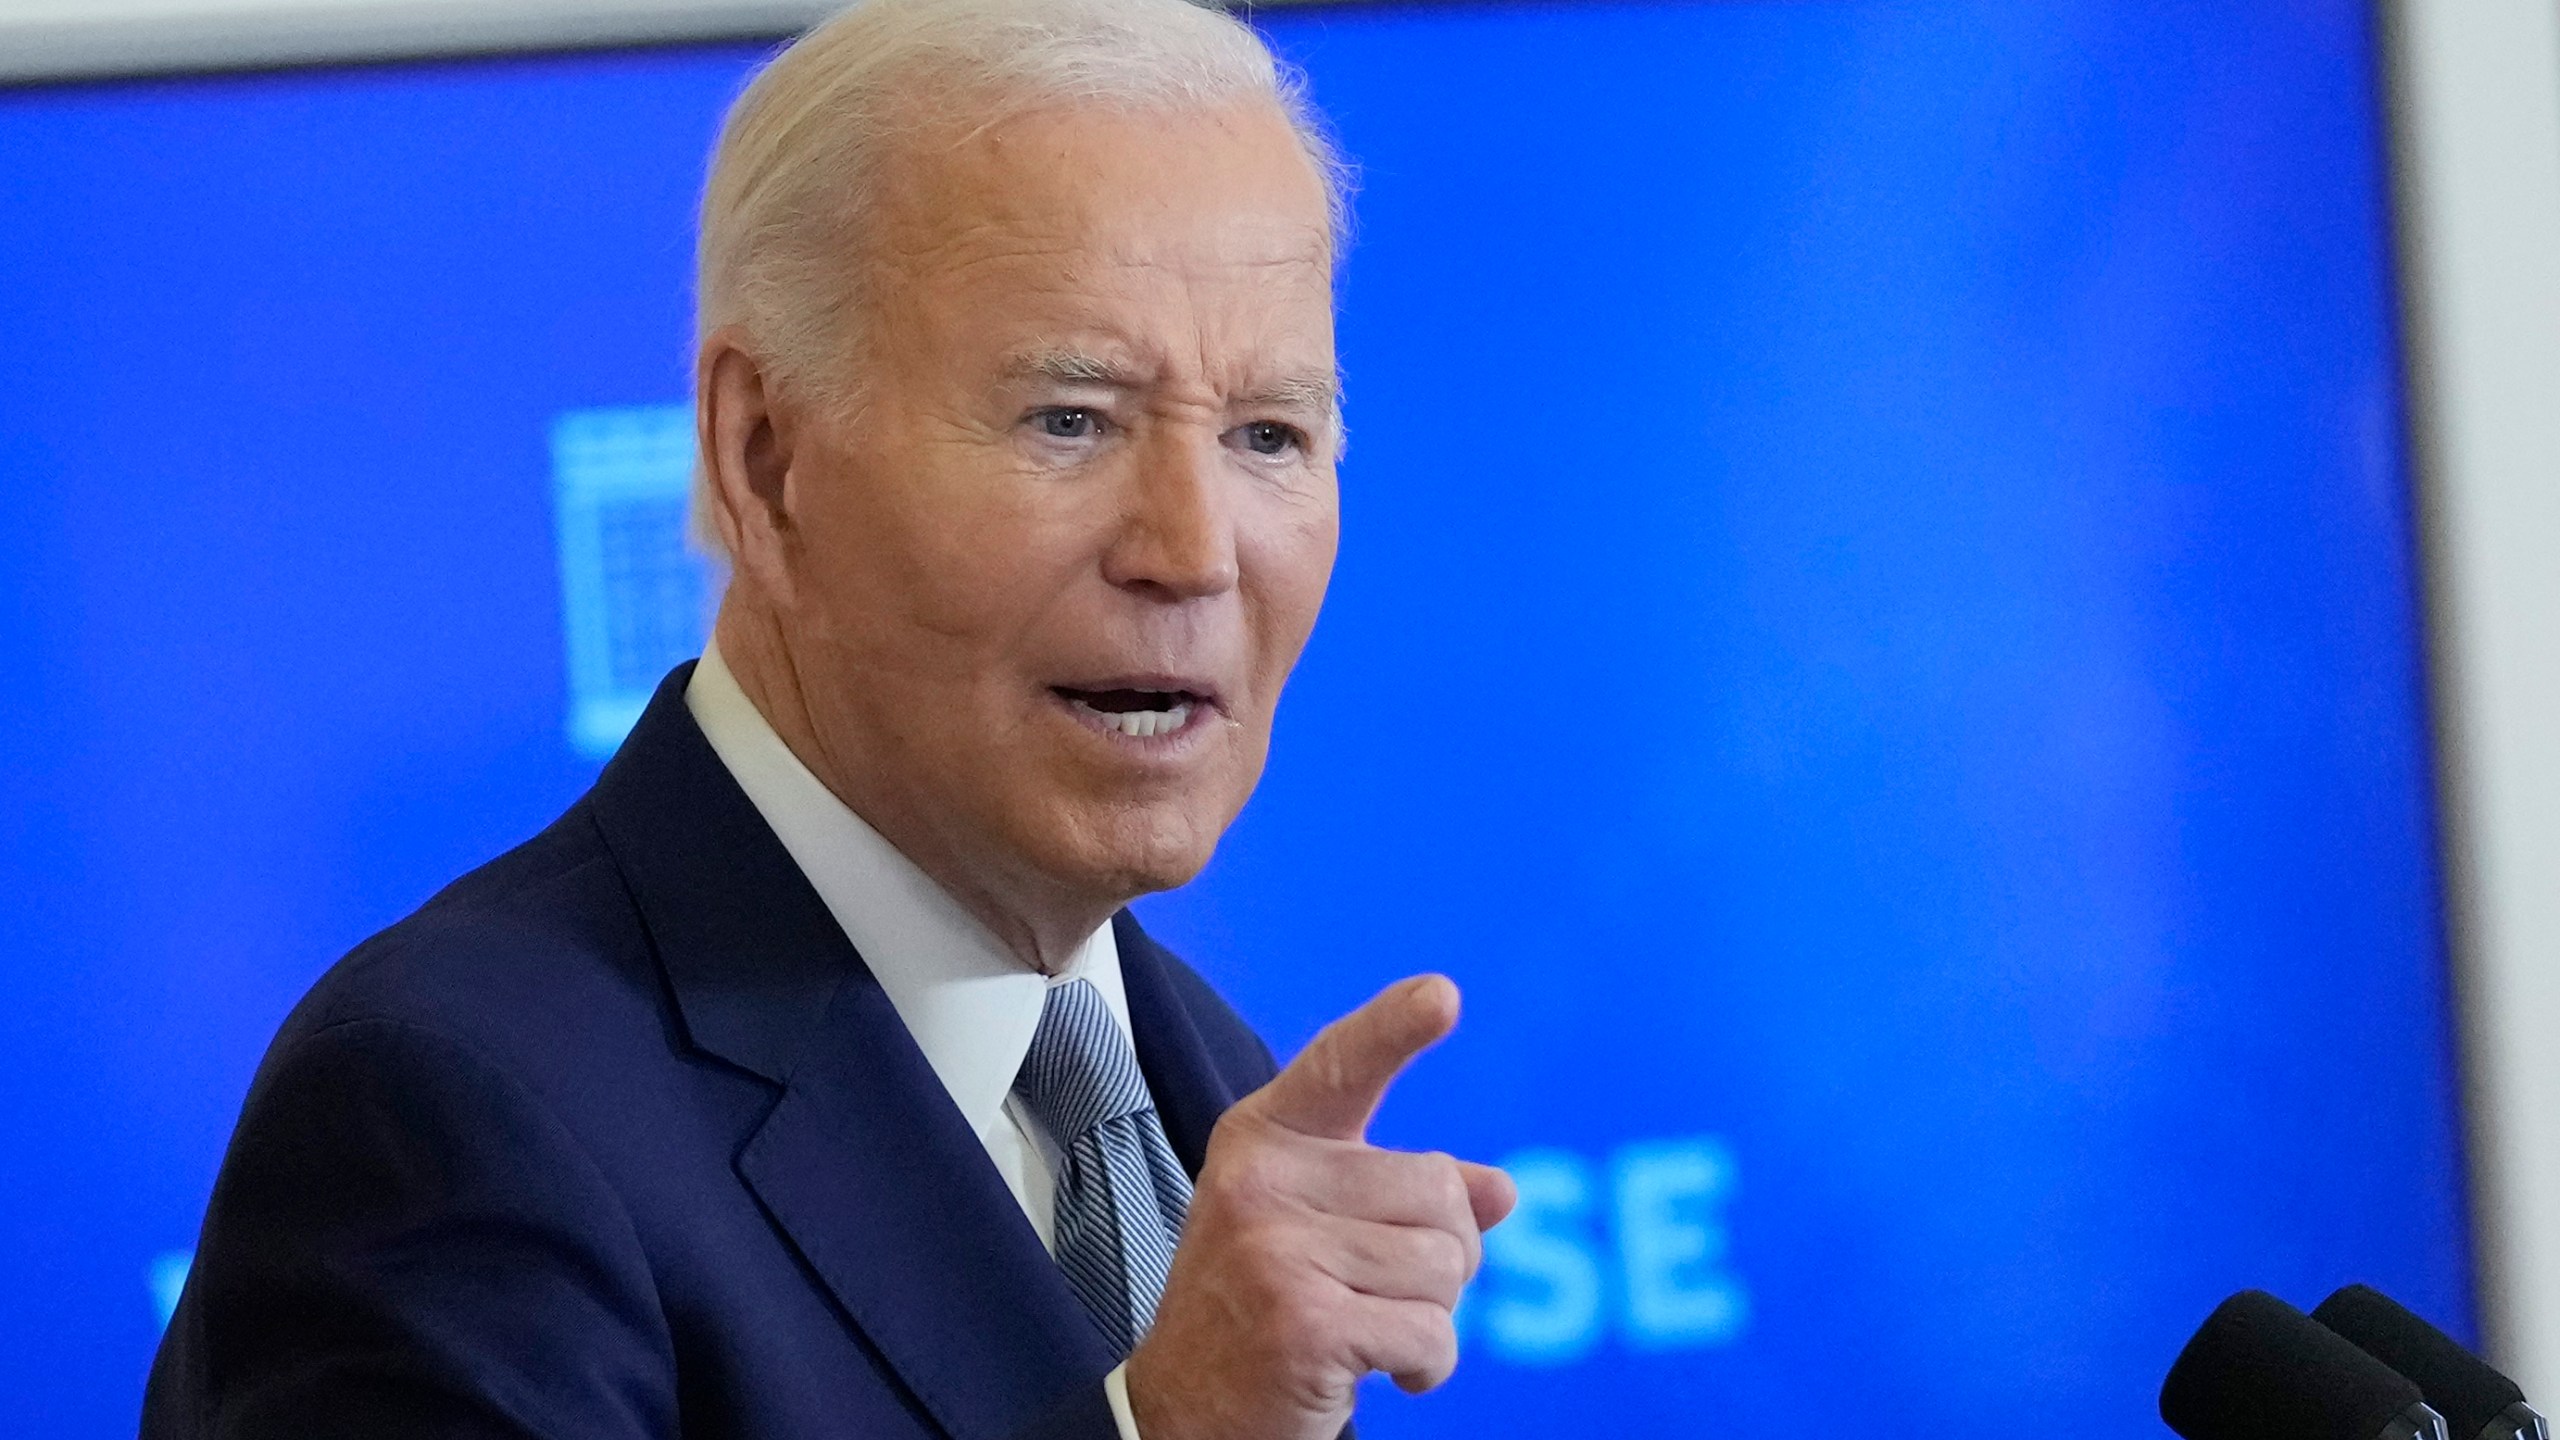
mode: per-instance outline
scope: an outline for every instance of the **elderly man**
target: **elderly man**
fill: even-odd
[[[1123,907],[1196,874],[1259,778],[1278,694],[1315,619],[1335,551],[1334,164],[1268,55],[1245,26],[1180,0],[866,0],[777,59],[730,114],[705,196],[697,373],[703,524],[732,567],[709,654],[671,676],[595,789],[541,836],[458,883],[336,966],[283,1026],[249,1096],[146,1401],[147,1437],[1075,1436],[1191,1440],[1332,1436],[1369,1371],[1428,1389],[1456,1364],[1452,1309],[1511,1193],[1498,1171],[1367,1146],[1362,1131],[1393,1075],[1455,1022],[1455,989],[1435,976],[1401,982],[1326,1031],[1288,1069]]]

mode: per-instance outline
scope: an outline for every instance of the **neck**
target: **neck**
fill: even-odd
[[[743,692],[795,757],[837,798],[949,894],[1025,966],[1043,974],[1058,974],[1124,902],[1074,891],[1010,857],[989,853],[997,848],[949,824],[949,811],[912,792],[891,769],[872,760],[858,736],[846,737],[820,721],[787,629],[770,610],[743,599],[734,585],[719,610],[713,631],[722,660]]]

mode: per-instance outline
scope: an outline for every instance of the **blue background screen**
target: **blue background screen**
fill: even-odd
[[[2467,1332],[2471,1297],[2371,33],[2364,4],[1837,3],[1293,9],[1264,16],[1362,168],[1341,325],[1353,434],[1337,586],[1286,706],[1269,778],[1205,878],[1141,910],[1286,1051],[1394,976],[1438,967],[1467,988],[1466,1026],[1392,1097],[1379,1137],[1511,1162],[1525,1197],[1461,1315],[1469,1360],[1442,1395],[1370,1399],[1372,1435],[1679,1435],[1862,1418],[1896,1427],[2151,1436],[2157,1375],[2213,1300],[2247,1283],[2305,1302],[2360,1278]],[[649,680],[697,643],[705,579],[679,546],[691,205],[714,123],[762,48],[737,45],[40,89],[0,93],[0,657],[0,1404],[21,1434],[130,1434],[143,1373],[246,1082],[272,1027],[331,959],[573,800]]]

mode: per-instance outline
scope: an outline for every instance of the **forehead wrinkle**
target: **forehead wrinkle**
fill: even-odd
[[[936,232],[921,228],[883,236],[874,263],[908,281],[920,281],[934,275],[961,276],[990,267],[1031,263],[1071,267],[1082,257],[1082,249],[1071,235],[983,221]]]
[[[915,278],[937,270],[959,275],[991,265],[1029,263],[1058,266],[1057,279],[1096,284],[1114,272],[1193,283],[1220,275],[1257,275],[1303,269],[1329,293],[1334,257],[1329,233],[1269,215],[1231,217],[1204,232],[1158,222],[1132,226],[1127,216],[1113,216],[1105,223],[1088,211],[1024,207],[1002,193],[955,207],[947,196],[912,195],[907,205],[889,205],[868,246],[871,262]]]

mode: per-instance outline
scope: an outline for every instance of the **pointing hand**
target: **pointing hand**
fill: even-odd
[[[1129,1360],[1126,1376],[1133,1413],[1144,1440],[1331,1440],[1349,1417],[1358,1380],[1372,1370],[1387,1373],[1407,1392],[1427,1390],[1447,1380],[1458,1360],[1452,1310],[1481,1260],[1481,1234],[1510,1213],[1516,1192],[1501,1170],[1441,1155],[1389,1151],[1366,1144],[1365,1132],[1388,1087],[1416,1055],[1448,1035],[1458,1020],[1459,992],[1444,976],[1424,975],[1399,982],[1327,1028],[1269,1084],[1232,1107],[1215,1129],[1153,1328]]]

